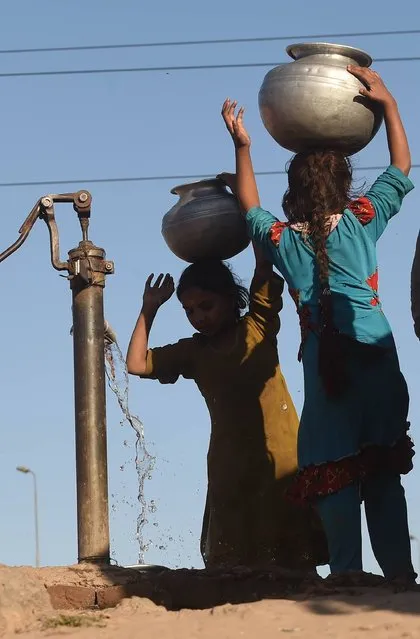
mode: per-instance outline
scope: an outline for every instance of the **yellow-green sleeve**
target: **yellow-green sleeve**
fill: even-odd
[[[155,348],[149,349],[147,353],[146,366],[146,372],[140,377],[158,380],[161,384],[172,384],[176,382],[181,375],[186,379],[193,379],[196,359],[196,341],[194,338],[180,339],[177,343]]]
[[[248,319],[255,327],[262,336],[269,334],[276,335],[280,328],[280,324],[279,313],[283,307],[282,295],[284,287],[284,279],[273,272],[268,278],[262,277],[256,273],[252,281],[250,289],[250,301],[249,306]]]

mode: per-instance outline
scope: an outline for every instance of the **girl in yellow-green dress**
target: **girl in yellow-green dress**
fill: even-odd
[[[170,276],[159,275],[153,285],[153,274],[147,279],[143,299],[143,306],[130,342],[127,357],[128,373],[166,383],[175,383],[180,376],[194,380],[203,396],[210,414],[211,432],[207,462],[208,474],[208,488],[201,540],[201,550],[206,567],[232,567],[236,566],[261,567],[275,565],[293,569],[310,569],[328,561],[325,538],[315,514],[310,508],[303,509],[286,500],[283,494],[298,470],[296,454],[298,418],[279,365],[277,338],[280,326],[278,314],[282,306],[283,279],[273,273],[271,265],[258,258],[249,294],[240,284],[224,262],[209,260],[192,264],[182,273],[177,289],[177,295],[195,332],[192,337],[162,347],[149,348],[149,333],[157,311],[174,293],[174,282]],[[249,301],[249,312],[243,313]]]

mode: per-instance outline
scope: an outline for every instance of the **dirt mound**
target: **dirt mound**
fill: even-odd
[[[37,575],[35,570],[30,568],[14,568],[0,565],[0,635],[11,632],[20,632],[31,627],[40,616],[51,614],[53,610],[50,598],[45,587]]]
[[[258,637],[270,639],[292,633],[297,639],[313,639],[316,635],[344,639],[365,639],[368,631],[370,639],[420,637],[420,591],[397,593],[378,576],[346,587],[336,581],[310,577],[303,578],[283,571],[260,572],[241,570],[226,574],[207,571],[184,570],[142,574],[138,571],[109,566],[101,567],[88,565],[35,569],[27,567],[0,566],[0,636],[4,639],[13,639],[16,632],[25,633],[24,639],[38,639],[75,635],[75,639],[123,639],[140,634],[150,639],[215,639],[254,639]]]

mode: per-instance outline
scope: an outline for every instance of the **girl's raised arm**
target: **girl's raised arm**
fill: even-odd
[[[360,90],[360,94],[382,104],[384,109],[384,115],[388,144],[390,155],[390,164],[399,169],[407,176],[411,168],[411,156],[408,142],[405,131],[399,112],[397,102],[385,85],[382,79],[378,73],[370,69],[349,65],[348,70],[351,74],[358,78],[365,86]]]
[[[129,345],[126,360],[127,368],[129,373],[135,375],[143,375],[146,371],[148,344],[149,335],[155,317],[159,307],[167,301],[172,295],[174,291],[174,282],[172,277],[168,274],[165,275],[161,274],[157,277],[155,283],[151,284],[155,275],[151,274],[146,281],[143,297],[143,303],[142,308],[134,329]]]
[[[232,102],[228,98],[224,103],[222,109],[222,116],[234,143],[235,148],[236,164],[237,196],[242,209],[245,215],[252,208],[260,205],[259,195],[251,158],[250,151],[251,140],[244,126],[243,121],[244,107],[240,108],[237,114],[235,113],[237,102]]]
[[[271,277],[273,270],[272,262],[267,258],[263,250],[254,242],[252,244],[256,262],[255,271],[261,277],[269,279]],[[225,172],[218,175],[216,177],[226,184],[235,196],[237,196],[237,178],[235,174]],[[242,208],[241,206],[242,212],[244,212]]]

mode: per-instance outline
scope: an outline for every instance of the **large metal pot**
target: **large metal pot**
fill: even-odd
[[[343,45],[323,43],[304,43],[289,45],[286,50],[294,62],[276,67],[266,74],[259,93],[259,107],[262,120],[270,135],[283,147],[295,153],[313,148],[329,148],[343,150],[348,156],[356,153],[366,146],[379,130],[383,116],[383,109],[377,102],[373,102],[359,94],[360,82],[346,70],[348,63],[368,68],[373,60],[367,53],[359,49]]]
[[[241,214],[237,200],[233,195],[228,192],[222,181],[216,178],[177,186],[172,189],[171,193],[179,195],[180,199],[163,218],[162,225],[162,234],[170,250],[178,257],[188,262],[193,262],[204,258],[229,259],[244,250],[249,244],[244,216]]]

